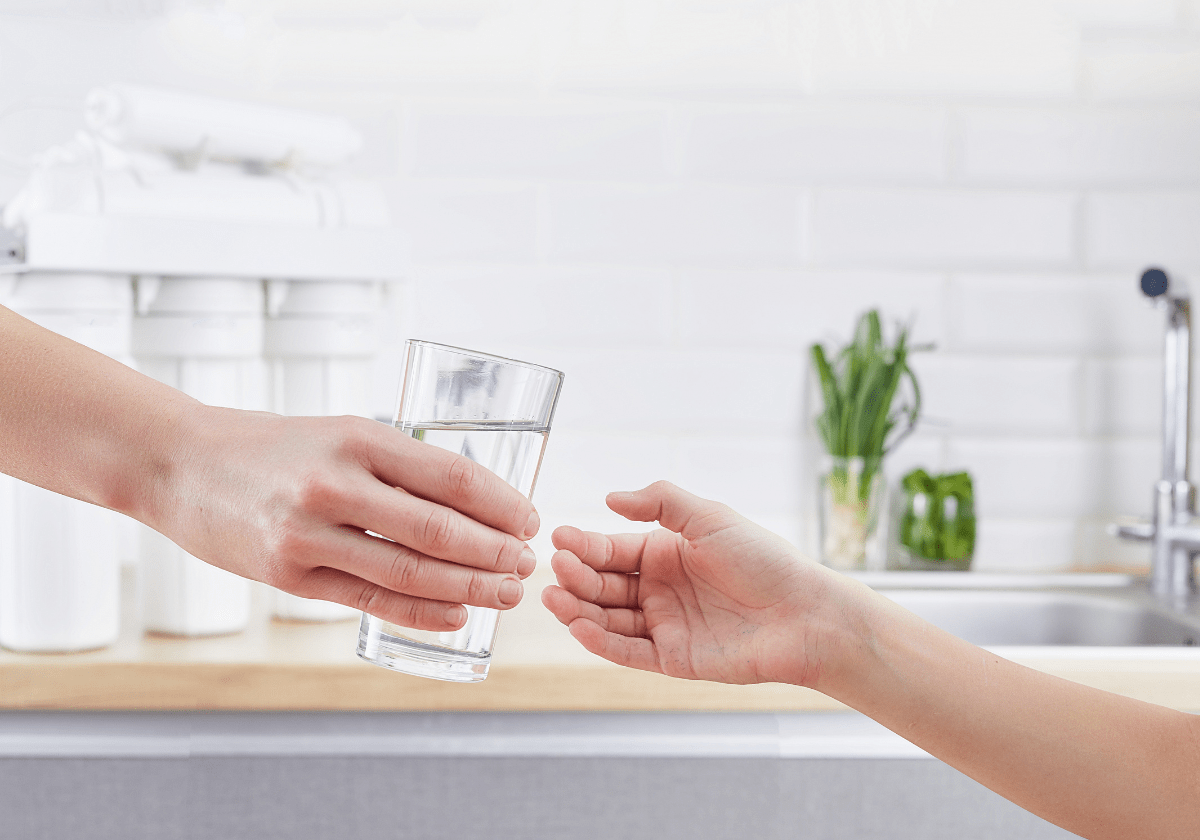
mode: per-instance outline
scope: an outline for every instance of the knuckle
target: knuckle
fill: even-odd
[[[379,587],[368,584],[359,590],[356,596],[352,599],[354,608],[373,616],[377,616],[385,604],[384,592]]]
[[[387,578],[390,588],[403,593],[411,593],[420,585],[422,578],[421,562],[406,550],[398,550],[394,554]]]
[[[306,560],[309,556],[311,547],[308,539],[299,528],[284,523],[265,539],[259,555],[259,579],[264,583],[278,589],[291,590],[307,568]]]
[[[454,543],[456,536],[454,524],[451,512],[447,509],[438,507],[429,512],[423,524],[421,535],[424,545],[429,546],[434,553],[442,552],[447,549]]]
[[[459,457],[452,460],[447,471],[447,478],[448,490],[452,497],[459,500],[474,498],[482,493],[486,481],[481,467],[466,458]]]
[[[334,449],[337,454],[351,460],[360,460],[367,445],[366,429],[362,425],[363,418],[346,415],[326,419],[330,426],[334,441]]]
[[[470,574],[467,584],[467,596],[465,602],[473,605],[482,606],[492,604],[497,600],[493,591],[494,588],[487,577],[478,573]]]
[[[499,572],[511,573],[516,571],[523,545],[513,540],[503,539],[499,543],[492,569]]]
[[[395,623],[411,628],[420,629],[428,625],[425,615],[426,611],[422,602],[409,598],[402,599],[395,610],[398,614]]]
[[[327,474],[321,471],[314,470],[303,473],[296,482],[295,489],[297,500],[297,507],[301,510],[308,512],[324,512],[329,510],[334,504],[338,494],[336,489]]]

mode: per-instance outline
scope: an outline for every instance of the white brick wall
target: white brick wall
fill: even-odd
[[[937,273],[898,271],[729,270],[689,269],[678,272],[679,339],[685,346],[777,348],[804,353],[813,342],[831,339],[841,342],[864,307],[878,306],[892,320],[913,323],[913,338],[919,342],[942,342],[944,277]]]
[[[385,183],[396,218],[412,239],[414,266],[389,297],[387,347],[376,374],[379,413],[392,409],[401,338],[415,336],[524,357],[565,369],[568,378],[537,497],[547,521],[622,527],[602,503],[605,492],[667,478],[733,505],[799,543],[812,544],[802,513],[812,494],[814,462],[806,418],[816,399],[806,366],[810,343],[845,338],[859,312],[874,305],[938,349],[914,357],[926,397],[927,423],[889,459],[893,478],[915,466],[972,470],[979,491],[979,569],[1044,570],[1146,558],[1145,548],[1114,544],[1102,527],[1116,513],[1145,513],[1158,462],[1161,314],[1142,301],[1135,281],[1149,263],[1200,279],[1200,0],[957,0],[953,3],[880,3],[867,0],[605,0],[395,4],[378,0],[316,0],[287,4],[121,4],[62,0],[36,14],[0,9],[0,110],[33,97],[79,99],[91,85],[117,79],[165,84],[347,114],[364,128],[367,146],[353,168]],[[23,149],[21,122],[0,118],[0,150]],[[0,162],[0,202],[20,184],[21,170]]]
[[[686,172],[699,178],[775,182],[790,180],[821,183],[942,183],[947,177],[948,116],[945,109],[921,106],[863,105],[840,103],[836,105],[726,108],[699,110],[688,118]]]
[[[966,433],[1074,435],[1080,432],[1081,364],[1072,358],[1011,356],[997,357],[969,355],[929,354],[913,358],[913,365],[925,394],[924,409],[929,417],[949,424],[953,429]]]
[[[1076,275],[1010,272],[989,274],[956,274],[951,281],[948,326],[950,345],[956,351],[987,352],[1030,352],[1076,354],[1155,354],[1162,345],[1163,318],[1139,295],[1137,272],[1100,275]]]
[[[662,107],[618,109],[587,107],[545,107],[534,103],[476,108],[424,105],[412,111],[411,175],[450,178],[585,179],[648,181],[661,180],[666,174],[665,111]]]
[[[817,191],[812,212],[811,252],[817,263],[882,266],[1001,266],[1022,265],[1031,267],[1066,266],[1074,259],[1076,197],[1068,192],[1053,191],[829,189]]]
[[[529,262],[535,255],[537,223],[537,190],[529,185],[501,185],[454,182],[409,181],[396,196],[393,205],[395,222],[408,230],[413,259],[420,263],[472,261],[505,262]]]
[[[803,210],[802,192],[774,186],[685,185],[661,187],[641,185],[591,185],[552,186],[548,190],[550,225],[549,259],[553,260],[609,263],[795,265],[801,258]]]
[[[1149,263],[1186,269],[1200,265],[1200,239],[1195,235],[1200,219],[1200,191],[1156,190],[1118,193],[1100,192],[1090,196],[1085,210],[1087,219],[1085,247],[1088,267],[1137,269]]]
[[[963,115],[961,177],[967,182],[985,184],[1057,184],[1087,186],[1110,185],[1195,185],[1200,183],[1200,158],[1193,152],[1200,144],[1200,111],[1162,107],[1090,108],[1072,109],[1062,108],[1014,108],[969,109]]]

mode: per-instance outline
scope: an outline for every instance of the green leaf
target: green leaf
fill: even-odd
[[[812,345],[810,355],[820,381],[824,406],[815,423],[827,450],[834,457],[854,457],[877,460],[896,446],[915,427],[920,415],[921,397],[916,378],[908,364],[909,345],[907,327],[899,327],[895,343],[890,346],[885,342],[879,311],[871,310],[860,316],[855,326],[853,341],[836,352],[833,363],[829,361],[830,355],[820,343]],[[898,401],[905,390],[911,393],[911,400]]]

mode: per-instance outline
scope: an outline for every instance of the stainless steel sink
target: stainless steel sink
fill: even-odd
[[[1175,612],[1148,594],[1144,581],[1123,575],[1089,575],[1017,576],[938,572],[916,578],[917,573],[876,573],[856,576],[902,606],[948,632],[981,646],[1077,646],[1100,647],[1189,646],[1200,644],[1200,611]]]

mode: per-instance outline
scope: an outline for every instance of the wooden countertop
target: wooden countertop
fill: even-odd
[[[463,685],[407,676],[363,662],[355,655],[358,621],[323,624],[270,621],[261,592],[257,592],[251,628],[231,636],[190,639],[143,635],[130,609],[118,644],[104,650],[73,654],[36,655],[0,651],[0,709],[153,710],[205,710],[722,711],[825,711],[845,708],[815,691],[779,684],[736,686],[673,679],[611,665],[585,652],[539,603],[540,590],[553,579],[541,568],[526,584],[526,601],[503,617],[491,674],[483,683]],[[1050,649],[1042,652],[1011,648],[1000,653],[1035,668],[1096,687],[1183,710],[1200,712],[1200,650],[1193,648],[1113,651]]]

